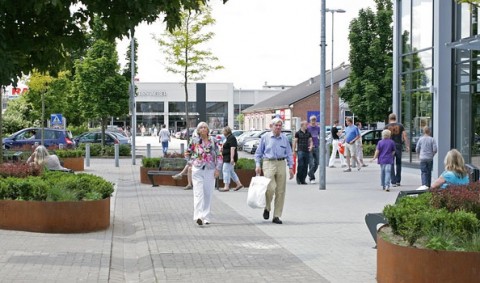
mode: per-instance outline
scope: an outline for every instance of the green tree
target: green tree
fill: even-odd
[[[243,113],[241,113],[237,115],[237,120],[239,124],[239,129],[243,129],[243,125],[245,118]]]
[[[341,89],[339,93],[340,97],[347,102],[350,108],[360,120],[367,122],[385,121],[391,109],[392,102],[393,54],[392,4],[391,0],[375,0],[376,6],[376,13],[369,8],[360,10],[358,18],[351,20],[349,37],[350,47],[349,59],[351,64],[351,69],[349,78],[344,88]]]
[[[75,91],[78,95],[78,99],[81,111],[83,112],[85,117],[92,119],[99,119],[101,122],[102,136],[102,145],[105,145],[104,135],[107,124],[110,117],[122,116],[128,113],[128,83],[125,79],[119,72],[118,57],[114,43],[99,39],[93,45],[87,52],[87,56],[76,64],[76,71],[74,85]]]
[[[31,110],[31,106],[25,101],[25,95],[18,96],[18,98],[8,101],[8,106],[3,116],[3,133],[11,134],[25,128],[29,127],[33,125],[32,121],[29,119]]]
[[[188,10],[181,12],[181,24],[171,32],[164,33],[161,37],[155,37],[166,57],[166,70],[172,73],[181,75],[185,93],[185,106],[187,129],[191,126],[189,123],[188,94],[188,82],[202,80],[206,75],[210,71],[222,69],[224,67],[215,64],[218,60],[209,49],[200,48],[216,35],[210,31],[205,31],[208,27],[215,24],[215,20],[211,16],[210,8],[206,6],[202,6],[199,12]]]

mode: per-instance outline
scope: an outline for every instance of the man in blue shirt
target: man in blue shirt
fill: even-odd
[[[353,124],[353,122],[352,118],[348,117],[346,119],[347,126],[345,129],[345,150],[344,154],[346,158],[347,166],[348,168],[343,171],[346,172],[351,172],[350,159],[351,158],[357,163],[355,164],[360,164],[356,156],[356,143],[355,145],[356,140],[360,138],[360,132],[357,127]],[[358,170],[359,170],[363,167],[359,166],[358,166]]]
[[[264,176],[271,179],[266,192],[266,206],[264,210],[263,217],[265,220],[269,219],[273,197],[275,196],[274,209],[274,213],[272,222],[278,224],[282,224],[281,218],[284,204],[286,185],[286,167],[288,163],[290,179],[294,178],[293,165],[293,153],[288,138],[281,132],[283,124],[283,122],[280,118],[276,118],[271,121],[271,132],[264,134],[260,140],[260,143],[255,153],[256,173],[258,175],[262,174],[262,167]]]

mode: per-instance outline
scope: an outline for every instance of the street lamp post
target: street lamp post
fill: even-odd
[[[342,9],[328,9],[328,8],[324,11],[332,13],[332,24],[331,45],[331,59],[330,80],[330,125],[332,128],[333,124],[333,96],[334,98],[333,92],[334,80],[333,76],[334,60],[334,14],[337,13],[345,13],[346,11]],[[332,130],[331,127],[330,130]]]

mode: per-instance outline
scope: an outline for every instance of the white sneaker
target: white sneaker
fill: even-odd
[[[316,184],[316,180],[314,179],[312,180],[310,180],[310,184]]]

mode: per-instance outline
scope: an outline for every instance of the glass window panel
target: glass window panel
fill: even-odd
[[[185,102],[169,102],[169,112],[179,112],[184,113],[185,111]],[[188,102],[189,113],[190,112],[196,112],[196,102]]]
[[[432,84],[432,71],[431,69],[429,70],[425,70],[419,71],[412,73],[412,84],[411,88],[412,90],[416,89],[427,88],[431,86]]]
[[[411,14],[412,26],[412,36],[411,34],[413,51],[422,49],[432,47],[433,43],[433,0],[412,0],[412,10]]]
[[[434,65],[432,63],[433,53],[432,49],[428,49],[417,54],[413,54],[412,56],[413,64],[414,64],[413,69],[417,69],[430,68]]]
[[[136,104],[137,112],[164,112],[164,102],[137,102]]]
[[[407,53],[411,51],[411,40],[410,42],[411,36],[411,10],[410,1],[401,1],[401,32],[403,39],[403,49],[402,53]]]
[[[468,4],[461,4],[460,11],[460,38],[466,38],[471,36],[470,14],[470,5]]]

